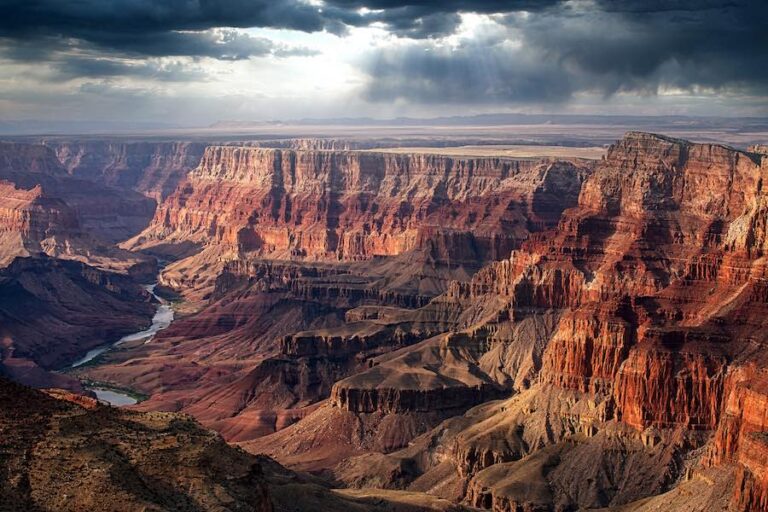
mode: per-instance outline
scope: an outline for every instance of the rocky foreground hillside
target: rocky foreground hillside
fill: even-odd
[[[148,343],[109,355],[104,364],[83,369],[79,375],[133,389],[150,397],[132,412],[109,412],[149,419],[159,411],[190,414],[248,452],[268,455],[292,469],[312,472],[346,491],[333,500],[369,499],[405,511],[403,499],[415,506],[467,506],[499,512],[600,509],[628,511],[760,511],[768,509],[768,277],[766,269],[768,156],[761,145],[745,151],[715,144],[702,144],[631,131],[596,162],[400,155],[342,149],[344,144],[282,144],[278,147],[208,146],[193,169],[180,173],[174,190],[141,187],[152,164],[126,174],[126,187],[160,199],[152,220],[114,251],[152,254],[175,260],[161,272],[161,282],[186,300],[179,319]],[[21,155],[37,173],[63,175],[56,180],[78,180],[74,146],[56,151],[71,166]],[[109,165],[83,171],[94,186],[115,187]],[[314,477],[299,477],[260,458],[264,470],[314,486]],[[112,281],[115,311],[131,301],[117,281]],[[74,228],[79,220],[62,209],[54,225]],[[14,287],[23,264],[19,259],[5,271]],[[38,349],[29,359],[38,363],[50,355]],[[72,266],[68,278],[87,291]],[[28,285],[32,297],[54,297]],[[171,145],[172,154],[189,146]]]
[[[26,511],[180,511],[216,512],[221,511],[273,512],[299,510],[370,512],[402,511],[407,512],[460,512],[465,509],[423,494],[380,491],[351,492],[335,491],[287,470],[268,458],[254,456],[228,445],[216,434],[202,428],[188,416],[165,413],[136,413],[105,406],[92,399],[55,389],[42,393],[0,378],[0,510],[9,512]]]

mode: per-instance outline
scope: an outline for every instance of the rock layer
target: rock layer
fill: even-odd
[[[0,265],[8,264],[13,258],[43,252],[51,256],[80,260],[104,268],[141,275],[153,274],[155,264],[148,258],[118,249],[113,244],[131,236],[142,229],[152,216],[154,209],[152,201],[134,192],[120,191],[87,181],[69,177],[65,169],[58,163],[53,152],[44,146],[0,142],[0,190],[3,200],[0,206]]]
[[[44,145],[51,148],[69,175],[81,179],[95,182],[112,187],[133,190],[153,198],[159,203],[173,191],[188,172],[198,166],[206,144],[191,142],[131,142],[103,140],[94,140],[90,141],[53,139],[43,141]]]

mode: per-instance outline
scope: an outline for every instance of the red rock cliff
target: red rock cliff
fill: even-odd
[[[765,157],[716,144],[696,144],[651,134],[629,133],[608,150],[581,188],[577,205],[565,210],[556,228],[531,233],[510,258],[492,263],[465,282],[452,284],[444,295],[432,301],[458,304],[463,311],[459,323],[468,339],[449,350],[445,342],[402,349],[397,356],[381,358],[374,368],[335,384],[332,401],[338,408],[363,412],[392,410],[429,411],[429,398],[403,399],[416,391],[433,398],[434,408],[466,402],[463,394],[451,389],[460,385],[468,394],[482,383],[511,387],[513,372],[527,364],[535,368],[536,382],[530,384],[548,412],[542,439],[525,439],[527,450],[556,445],[564,450],[552,432],[584,433],[602,443],[642,443],[638,453],[661,457],[654,463],[666,468],[654,485],[666,489],[681,475],[673,460],[704,444],[696,432],[717,432],[708,461],[737,463],[737,486],[732,501],[743,510],[762,510],[766,502],[764,397],[761,374],[766,358],[758,355],[767,342],[768,294],[765,285]],[[503,436],[512,446],[520,432],[540,431],[532,405],[519,408],[514,422],[503,410],[487,421],[512,422],[508,429],[492,435]],[[595,507],[643,496],[630,488],[605,488],[605,495],[562,498],[571,506]],[[479,504],[513,504],[525,508],[525,496],[516,495],[514,486],[490,484],[482,488],[491,495],[475,500]],[[565,484],[569,469],[578,464],[563,452],[547,463],[550,492]],[[517,327],[547,312],[558,316],[554,329],[516,331]],[[512,472],[525,471],[522,465],[500,466],[491,480],[507,482]],[[692,436],[686,444],[670,432]],[[489,464],[506,460],[491,454]],[[561,388],[565,396],[544,390]]]
[[[531,230],[553,224],[569,201],[575,201],[583,172],[573,166],[487,158],[462,160],[430,155],[393,155],[361,152],[303,151],[234,147],[208,147],[199,166],[157,212],[151,226],[136,242],[195,240],[222,244],[232,251],[274,257],[294,257],[329,260],[354,260],[399,254],[419,248],[428,252],[436,259],[459,261],[488,260],[503,257]]]
[[[63,140],[53,139],[42,142],[55,152],[56,156],[68,173],[74,177],[99,183],[113,187],[135,190],[155,199],[159,203],[172,192],[189,171],[197,167],[206,144],[193,142],[130,142],[103,140]]]
[[[133,255],[113,247],[113,243],[131,236],[143,228],[152,216],[154,208],[153,201],[134,192],[117,190],[95,183],[70,177],[50,149],[40,145],[0,143],[0,194],[4,199],[0,204],[0,266],[9,263],[14,257],[40,253],[84,261],[106,268],[141,273],[152,272],[153,263],[140,255]]]

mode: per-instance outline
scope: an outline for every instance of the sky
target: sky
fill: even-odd
[[[665,114],[739,117],[768,115],[768,0],[489,0],[485,1],[319,0],[0,0],[0,120],[154,122],[201,127],[220,121],[252,121],[350,117],[429,117],[491,113]]]

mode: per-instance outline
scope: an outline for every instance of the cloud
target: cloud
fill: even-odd
[[[210,30],[194,32],[184,31],[161,32],[145,34],[140,37],[120,32],[100,34],[98,44],[89,42],[76,43],[66,39],[62,40],[49,36],[30,41],[25,40],[17,41],[6,38],[4,55],[15,60],[43,60],[56,53],[61,53],[66,50],[96,53],[107,53],[133,58],[170,56],[207,57],[222,60],[239,60],[270,55],[283,56],[305,56],[315,54],[313,50],[303,47],[294,47],[276,43],[267,38],[253,36],[238,30],[225,28],[215,28]]]
[[[199,32],[170,32],[154,33],[138,38],[123,34],[106,35],[102,37],[101,44],[130,55],[155,57],[172,56],[207,57],[222,60],[239,60],[270,55],[290,56],[295,55],[311,55],[313,51],[302,47],[296,48],[278,44],[267,38],[253,36],[238,30],[217,28]]]
[[[230,61],[269,56],[280,58],[315,55],[316,51],[309,48],[278,43],[263,37],[256,37],[235,28],[258,26],[282,27],[308,31],[315,31],[336,26],[323,18],[317,8],[300,1],[269,2],[263,1],[230,0],[225,2],[174,0],[82,0],[75,2],[62,2],[55,0],[9,0],[3,3],[3,15],[0,19],[0,55],[8,59],[21,62],[50,62],[64,74],[74,77],[74,70],[81,69],[84,77],[119,75],[122,70],[126,76],[154,76],[159,79],[195,79],[200,74],[175,71],[168,73],[152,64],[128,64],[119,60],[171,57],[208,58]]]
[[[129,100],[126,87],[146,88],[148,97],[161,88],[174,91],[201,81],[196,98],[227,93],[284,95],[281,78],[290,76],[293,96],[305,94],[311,106],[318,80],[301,72],[300,66],[310,63],[343,63],[332,67],[362,82],[358,99],[378,105],[427,105],[438,111],[437,105],[470,105],[484,108],[534,105],[559,106],[584,100],[609,102],[628,94],[641,99],[673,92],[697,97],[738,95],[754,99],[768,95],[768,32],[762,25],[768,14],[768,1],[755,0],[327,0],[4,0],[0,28],[0,55],[10,67],[24,66],[25,79],[72,90],[84,83],[108,85]],[[357,53],[338,48],[349,42],[361,43]],[[339,39],[326,35],[306,36],[317,31],[340,35]],[[285,57],[310,57],[295,64]],[[368,42],[357,38],[362,34],[374,34]],[[96,94],[82,89],[72,94]],[[322,57],[310,60],[322,48]]]
[[[307,31],[317,31],[325,28],[326,21],[320,9],[302,1],[286,0],[275,2],[268,0],[229,0],[225,1],[205,0],[192,1],[184,0],[81,0],[74,2],[63,2],[56,0],[7,0],[4,4],[4,15],[0,23],[0,33],[7,37],[21,38],[50,34],[86,40],[98,44],[116,34],[145,35],[176,31],[201,31],[219,27],[262,27],[285,28]]]
[[[500,44],[491,46],[437,47],[422,42],[383,51],[370,61],[368,70],[371,79],[364,92],[365,98],[370,101],[387,102],[403,99],[419,103],[443,103],[490,104],[539,102],[553,103],[568,100],[573,91],[566,74],[562,68],[534,53]]]
[[[431,40],[380,48],[366,61],[365,68],[370,78],[363,94],[368,100],[474,104],[495,102],[501,105],[526,103],[549,104],[567,101],[576,95],[595,94],[606,97],[619,93],[654,95],[668,91],[712,91],[768,95],[768,67],[764,64],[768,49],[768,33],[761,24],[768,14],[768,3],[760,2],[703,0],[699,2],[670,1],[599,0],[574,2],[526,13],[515,12],[488,17],[485,25],[457,43]]]
[[[438,38],[453,34],[461,23],[461,13],[493,14],[526,11],[541,11],[562,3],[563,0],[498,0],[480,1],[462,0],[428,1],[362,0],[331,0],[327,3],[337,8],[357,13],[361,16],[357,19],[348,19],[347,23],[358,26],[376,23],[383,25],[389,32],[398,36],[416,39]]]
[[[620,0],[616,2],[597,2],[603,10],[570,11],[567,16],[547,13],[531,16],[524,20],[509,16],[510,26],[521,32],[526,46],[545,53],[584,82],[584,87],[591,87],[609,95],[618,91],[655,92],[664,87],[687,89],[698,87],[719,89],[726,87],[751,88],[764,91],[768,90],[768,68],[764,61],[768,48],[768,36],[762,22],[768,15],[768,3],[740,1],[722,2],[707,0],[696,2],[670,1],[672,2]]]
[[[206,79],[206,74],[200,67],[192,67],[178,61],[169,62],[141,61],[137,62],[103,58],[92,58],[70,57],[55,62],[51,66],[53,73],[52,80],[71,80],[77,78],[105,78],[125,76],[162,81],[201,81]]]
[[[108,77],[128,77],[164,81],[201,81],[207,79],[207,74],[194,60],[204,57],[225,61],[234,61],[271,56],[277,58],[316,56],[316,51],[306,47],[282,44],[263,37],[256,37],[236,29],[216,28],[198,32],[168,32],[152,33],[139,38],[121,33],[106,34],[101,37],[101,47],[87,42],[80,42],[47,36],[36,40],[11,41],[0,39],[0,56],[15,62],[47,64],[54,73],[45,75],[36,68],[27,74],[60,81],[81,78]],[[167,63],[167,57],[177,58]]]

